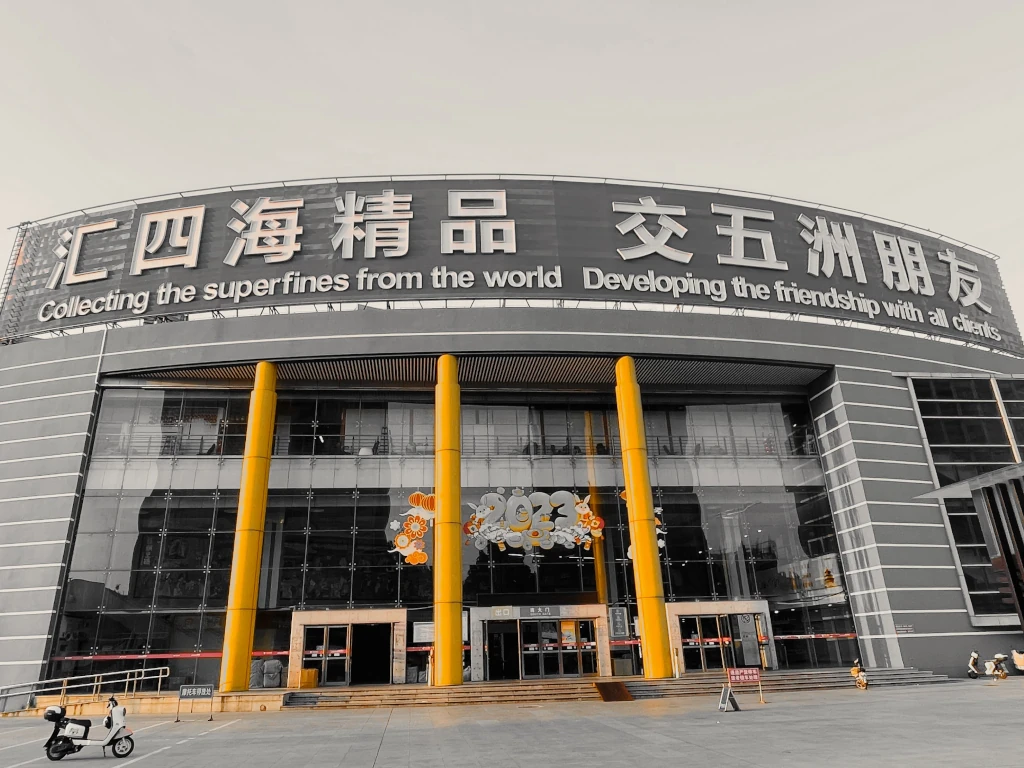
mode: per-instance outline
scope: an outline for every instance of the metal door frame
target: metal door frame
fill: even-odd
[[[769,606],[766,600],[717,600],[715,601],[691,601],[666,603],[670,641],[673,651],[676,677],[684,672],[683,659],[683,648],[679,617],[716,616],[742,614],[760,614],[762,625],[767,637],[765,652],[768,669],[779,669]]]
[[[317,687],[340,687],[349,686],[351,681],[351,660],[352,624],[319,624],[303,625],[303,632],[302,662],[306,661],[305,634],[312,629],[323,630],[323,651],[320,660],[320,674]],[[345,668],[345,683],[326,684],[327,661],[331,658],[328,656],[329,636],[330,629],[344,628],[346,632],[346,640],[344,652]],[[302,668],[306,668],[303,662]]]

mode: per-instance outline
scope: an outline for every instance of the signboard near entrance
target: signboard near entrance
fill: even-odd
[[[422,643],[433,643],[435,638],[435,633],[434,622],[413,622],[413,643],[417,644]]]
[[[760,668],[754,667],[749,668],[728,668],[728,679],[730,685],[746,683],[761,683],[761,672]]]
[[[614,639],[626,638],[630,637],[628,609],[624,607],[611,607],[609,610],[609,627],[610,637]]]
[[[186,700],[193,701],[197,699],[210,699],[210,709],[208,721],[213,721],[213,714],[215,685],[209,684],[207,685],[185,685],[180,687],[175,716],[175,722],[180,722],[180,713],[181,701]]]
[[[561,618],[561,606],[495,606],[490,609],[490,619],[499,620],[530,619]]]

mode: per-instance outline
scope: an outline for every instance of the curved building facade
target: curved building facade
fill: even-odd
[[[167,664],[176,683],[218,683],[223,691],[247,689],[253,664],[282,661],[281,685],[434,682],[638,674],[667,677],[729,666],[799,668],[865,664],[959,673],[970,650],[993,653],[1021,642],[1021,503],[1014,495],[996,515],[976,498],[940,498],[939,489],[1020,462],[1024,430],[1024,354],[993,255],[934,233],[873,217],[798,201],[677,185],[521,176],[340,178],[204,191],[83,210],[23,227],[0,294],[0,684]]]

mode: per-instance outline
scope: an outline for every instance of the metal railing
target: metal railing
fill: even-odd
[[[170,676],[170,667],[164,666],[95,674],[49,679],[0,687],[0,712],[6,712],[9,701],[17,701],[25,697],[26,705],[35,697],[41,694],[60,694],[59,702],[61,706],[65,705],[68,695],[84,688],[84,694],[98,698],[105,693],[114,692],[114,686],[119,692],[123,683],[123,696],[136,696],[140,683],[156,680],[158,694],[161,690],[163,680]]]

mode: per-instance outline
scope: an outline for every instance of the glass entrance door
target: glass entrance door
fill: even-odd
[[[681,636],[683,648],[683,668],[687,672],[720,670],[726,667],[747,666],[766,667],[765,651],[767,640],[762,629],[762,616],[756,614],[732,614],[685,616],[679,616]]]
[[[335,625],[333,626],[305,626],[302,660],[302,669],[313,669],[317,671],[317,686],[346,685],[349,681],[348,661],[349,657],[349,625]]]
[[[597,644],[593,620],[520,620],[519,624],[522,679],[558,677],[574,677],[597,674]]]

